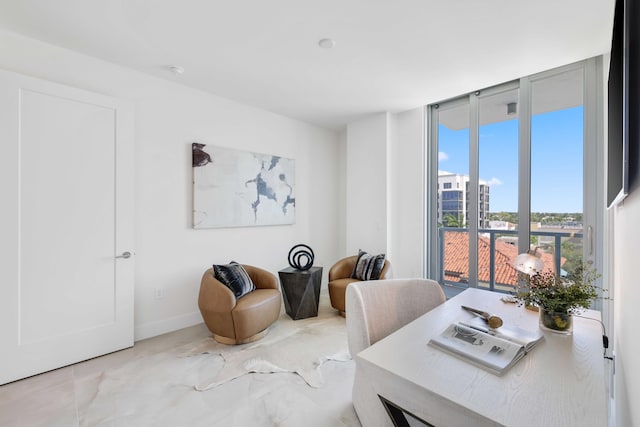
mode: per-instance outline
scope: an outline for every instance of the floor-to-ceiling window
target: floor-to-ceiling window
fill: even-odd
[[[596,88],[600,83],[597,78],[598,61],[592,59],[482,90],[428,107],[427,174],[427,257],[425,261],[427,274],[447,287],[450,293],[471,286],[506,292],[513,291],[519,277],[512,263],[518,253],[535,248],[541,255],[545,268],[562,275],[572,270],[584,259],[600,263],[601,254],[594,250],[594,242],[600,229],[596,212],[602,179],[597,176],[598,168],[594,167],[597,135]]]
[[[482,91],[478,96],[478,184],[479,192],[478,203],[479,227],[473,235],[477,243],[478,280],[476,284],[480,287],[504,290],[514,286],[517,281],[517,275],[508,264],[517,252],[517,236],[513,233],[519,221],[518,214],[518,194],[519,112],[519,90],[516,84],[511,83],[489,90]]]
[[[437,224],[441,234],[439,238],[444,243],[438,246],[442,261],[440,272],[440,281],[449,280],[467,284],[469,267],[468,258],[460,252],[445,254],[446,247],[456,246],[460,241],[468,241],[468,227],[467,201],[469,170],[469,105],[463,98],[449,103],[438,112],[440,121],[437,127],[439,143],[438,147],[437,200]]]

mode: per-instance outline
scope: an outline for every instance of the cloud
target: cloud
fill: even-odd
[[[488,185],[491,186],[495,186],[502,185],[502,181],[499,179],[495,177],[493,177],[488,181]]]
[[[438,161],[443,161],[448,159],[448,157],[447,153],[443,152],[438,152]]]

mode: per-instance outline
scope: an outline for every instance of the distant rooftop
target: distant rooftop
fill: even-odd
[[[444,259],[445,281],[467,283],[469,276],[469,241],[467,232],[445,232],[445,240]],[[515,286],[518,281],[518,272],[512,265],[518,253],[517,246],[496,239],[495,244],[495,284]],[[478,236],[478,281],[490,283],[490,242],[488,237]],[[548,253],[540,252],[546,270],[555,272],[554,256]],[[565,263],[566,258],[561,258],[561,265]]]

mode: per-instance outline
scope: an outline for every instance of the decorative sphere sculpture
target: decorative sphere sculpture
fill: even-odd
[[[308,246],[303,244],[299,244],[292,247],[288,255],[288,261],[290,266],[295,269],[303,271],[308,270],[313,266],[314,258],[314,253],[312,249]],[[302,262],[304,259],[304,265]]]

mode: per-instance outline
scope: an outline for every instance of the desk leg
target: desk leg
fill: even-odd
[[[416,424],[410,424],[405,415],[405,413],[408,414],[415,420],[427,427],[436,427],[431,424],[406,411],[383,397],[378,395],[385,409],[392,421],[395,427],[411,427]]]

